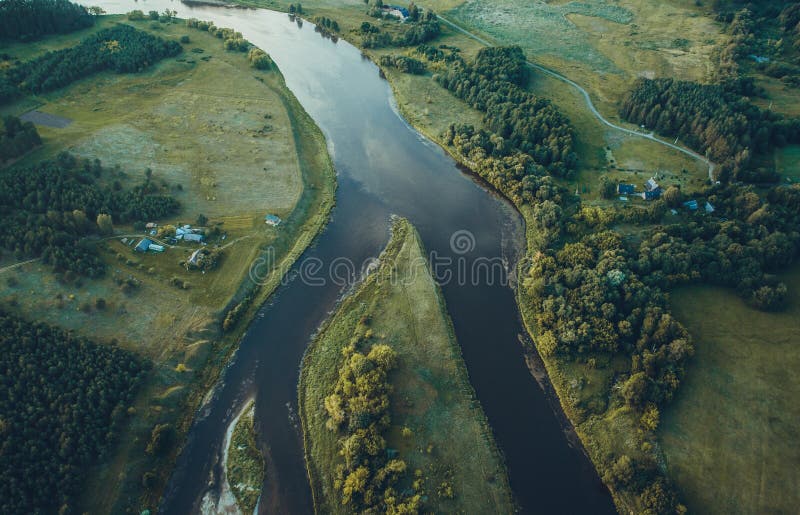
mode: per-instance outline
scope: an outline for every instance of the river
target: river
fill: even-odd
[[[611,498],[585,455],[571,445],[551,400],[532,377],[525,364],[519,338],[523,333],[512,289],[501,280],[459,281],[458,269],[472,270],[477,259],[501,260],[511,271],[523,247],[523,220],[509,204],[462,172],[443,150],[417,133],[398,115],[388,83],[379,76],[378,68],[350,44],[322,38],[309,23],[293,23],[286,14],[269,11],[186,5],[168,0],[97,0],[89,3],[100,6],[110,13],[173,9],[183,18],[194,17],[243,32],[244,37],[270,54],[281,70],[290,89],[324,132],[338,175],[337,203],[328,226],[289,274],[291,278],[258,313],[211,398],[198,413],[161,504],[160,513],[179,514],[198,512],[203,498],[213,498],[219,491],[221,445],[228,425],[246,399],[256,396],[256,426],[267,454],[266,482],[260,512],[309,513],[313,507],[303,459],[301,434],[296,414],[299,363],[312,334],[329,314],[344,291],[340,281],[325,280],[329,265],[346,261],[360,265],[378,254],[388,239],[391,214],[407,217],[417,227],[427,250],[436,253],[440,260],[451,259],[451,279],[441,283],[471,380],[506,460],[514,498],[525,513],[613,513]],[[312,282],[297,272],[312,258],[323,265]],[[457,232],[464,247],[450,244]]]

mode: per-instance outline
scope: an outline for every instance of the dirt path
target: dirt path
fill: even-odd
[[[603,124],[613,129],[624,133],[630,135],[650,140],[683,153],[704,163],[708,168],[708,178],[713,182],[713,172],[715,168],[715,164],[705,157],[697,153],[692,150],[669,142],[656,137],[653,133],[643,133],[617,125],[605,118],[597,109],[593,103],[588,92],[578,84],[570,79],[550,69],[530,61],[526,61],[529,66],[568,84],[578,90],[584,98],[588,109]],[[475,34],[470,32],[440,15],[437,15],[438,19],[450,27],[473,39],[486,46],[495,46],[487,40]]]
[[[5,273],[3,272],[9,271],[18,267],[22,266],[26,264],[33,263],[38,261],[42,258],[36,258],[32,259],[10,265],[0,268],[0,274]]]

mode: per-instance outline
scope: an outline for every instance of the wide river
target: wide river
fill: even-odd
[[[342,281],[327,280],[332,263],[340,273],[347,270],[346,261],[360,265],[378,254],[387,241],[391,214],[405,216],[418,228],[426,249],[453,264],[443,270],[442,288],[472,383],[506,460],[513,494],[524,513],[613,513],[611,498],[583,453],[570,444],[560,413],[526,367],[519,338],[523,333],[512,289],[495,274],[494,280],[469,280],[477,258],[500,262],[511,272],[524,242],[522,220],[512,207],[459,169],[448,155],[414,130],[397,113],[389,84],[379,76],[379,69],[350,44],[321,38],[310,23],[299,25],[280,12],[203,6],[193,7],[168,0],[92,0],[110,13],[174,9],[180,17],[212,20],[217,26],[234,28],[273,57],[294,94],[324,132],[338,175],[337,203],[330,224],[289,274],[291,278],[263,308],[248,330],[214,394],[197,415],[159,510],[164,513],[181,515],[199,511],[204,498],[213,500],[220,490],[220,454],[227,426],[248,398],[256,397],[256,425],[267,455],[267,479],[259,511],[299,514],[312,512],[311,496],[303,459],[301,432],[296,414],[299,364],[310,338],[343,293]],[[312,281],[297,272],[315,262],[322,265]]]

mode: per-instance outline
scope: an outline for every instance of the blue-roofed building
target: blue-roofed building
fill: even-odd
[[[271,214],[269,214],[265,216],[265,223],[272,226],[279,226],[282,221],[278,216]]]
[[[706,213],[712,213],[716,210],[715,209],[711,203],[707,201],[704,206]]]
[[[634,184],[626,184],[620,183],[617,187],[617,193],[620,195],[631,195],[635,193],[636,187]]]
[[[144,238],[138,243],[134,249],[134,251],[139,252],[148,252],[150,245],[154,243],[149,239],[148,238]]]
[[[689,210],[694,211],[698,209],[698,204],[697,200],[691,200],[683,203],[683,205],[689,209]]]

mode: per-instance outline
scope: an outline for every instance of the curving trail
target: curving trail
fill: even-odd
[[[582,94],[589,110],[600,122],[609,127],[629,135],[639,137],[653,141],[683,153],[704,163],[708,168],[708,174],[709,180],[714,181],[713,172],[715,168],[715,164],[705,157],[690,149],[668,142],[656,137],[653,133],[643,133],[617,125],[605,118],[597,109],[593,103],[588,92],[580,85],[568,78],[548,68],[530,61],[526,61],[529,66],[570,85],[576,89]],[[491,42],[471,32],[452,22],[441,15],[437,15],[438,19],[450,27],[473,39],[486,46],[494,46]]]

